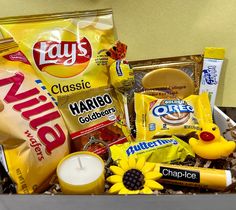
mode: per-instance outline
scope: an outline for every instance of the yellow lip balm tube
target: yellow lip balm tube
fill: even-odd
[[[231,184],[232,184],[232,178],[231,171],[229,170],[214,169],[208,168],[193,167],[187,166],[176,165],[166,164],[158,164],[160,163],[156,164],[155,168],[158,172],[162,173],[162,177],[160,180],[161,183],[180,185],[185,186],[202,188],[218,190],[223,190]]]

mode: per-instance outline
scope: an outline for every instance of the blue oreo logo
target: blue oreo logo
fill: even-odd
[[[194,111],[193,107],[187,104],[185,101],[181,100],[165,100],[161,102],[161,104],[153,108],[152,113],[154,116],[159,117],[164,116],[168,114],[179,113],[193,113]]]

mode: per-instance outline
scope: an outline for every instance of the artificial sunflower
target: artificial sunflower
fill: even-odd
[[[162,190],[163,186],[157,182],[155,180],[159,179],[162,175],[162,174],[158,172],[153,170],[155,166],[155,164],[151,164],[146,162],[144,157],[142,157],[136,161],[136,160],[132,155],[129,159],[125,160],[123,159],[119,161],[119,166],[110,166],[110,170],[112,171],[114,175],[108,176],[107,181],[113,184],[109,190],[109,194],[110,193],[116,194],[114,193],[123,194],[153,194],[153,190]]]

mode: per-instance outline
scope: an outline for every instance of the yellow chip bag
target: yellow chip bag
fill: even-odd
[[[42,186],[46,186],[46,182],[54,172],[58,163],[63,157],[69,153],[68,132],[58,109],[49,93],[45,89],[41,82],[36,76],[32,68],[24,54],[16,47],[6,50],[6,46],[10,46],[9,43],[0,44],[0,51],[4,50],[0,55],[0,100],[1,104],[0,115],[0,143],[4,147],[1,151],[1,159],[10,176],[17,186],[17,193],[26,194],[40,191]]]
[[[135,93],[135,108],[136,118],[137,140],[141,139],[148,140],[152,139],[158,136],[163,136],[167,135],[170,136],[174,135],[179,136],[185,136],[200,129],[201,122],[204,121],[212,122],[212,115],[208,95],[204,93],[200,95],[191,95],[184,99],[176,99],[172,98],[162,99],[156,97],[152,95],[148,95],[144,93]]]
[[[18,44],[20,49],[25,55],[34,68],[36,73],[51,93],[56,96],[79,91],[108,85],[108,71],[107,67],[109,60],[106,54],[107,49],[114,43],[114,31],[112,13],[110,9],[64,13],[50,14],[30,16],[14,17],[0,19],[0,27],[3,37],[13,37]]]

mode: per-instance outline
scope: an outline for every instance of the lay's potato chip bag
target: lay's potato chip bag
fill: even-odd
[[[2,162],[13,181],[16,183],[17,193],[24,194],[39,192],[42,186],[46,186],[46,181],[54,172],[58,163],[63,157],[69,153],[68,132],[58,109],[54,101],[34,72],[29,62],[22,52],[13,43],[7,40],[5,45],[3,41],[0,42],[0,125],[0,144],[3,146],[0,154]]]
[[[70,93],[108,85],[108,71],[107,66],[110,60],[106,54],[107,51],[114,42],[114,29],[111,9],[98,10],[78,12],[62,13],[30,16],[14,17],[0,19],[0,27],[3,37],[13,37],[18,44],[20,49],[25,55],[35,70],[36,73],[46,86],[51,93],[57,98],[57,96]]]

